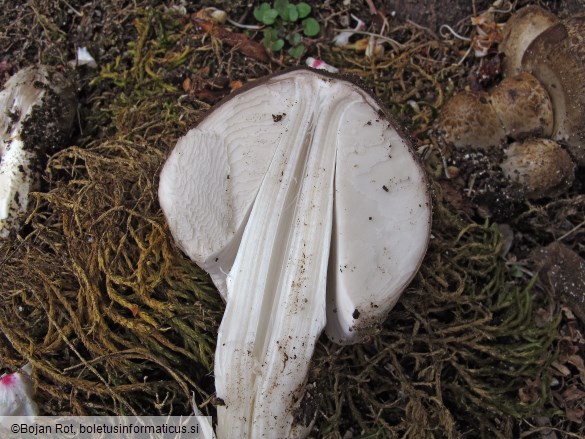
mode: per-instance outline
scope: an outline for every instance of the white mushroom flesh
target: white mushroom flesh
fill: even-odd
[[[184,251],[209,273],[228,303],[218,335],[215,370],[217,396],[226,403],[218,408],[218,438],[306,437],[311,427],[295,420],[294,412],[301,407],[306,377],[317,338],[327,324],[328,337],[340,342],[357,342],[369,327],[382,321],[419,268],[427,246],[430,229],[430,201],[425,175],[409,146],[372,97],[351,82],[303,69],[273,76],[223,102],[176,145],[160,176],[159,199],[174,237]]]

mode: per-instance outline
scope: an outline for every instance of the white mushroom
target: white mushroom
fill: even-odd
[[[0,93],[0,237],[7,236],[11,228],[19,228],[17,217],[27,209],[29,191],[38,189],[39,158],[48,147],[56,147],[51,142],[55,141],[70,129],[75,109],[74,89],[70,80],[56,69],[44,66],[37,67],[33,66],[19,71],[6,82],[5,87]]]
[[[294,411],[302,406],[306,377],[316,341],[325,326],[329,337],[341,343],[354,342],[365,336],[369,328],[384,319],[420,266],[430,234],[430,200],[425,175],[406,138],[391,122],[374,98],[353,83],[328,74],[300,68],[253,83],[217,106],[199,125],[179,141],[160,174],[159,199],[173,235],[180,247],[209,273],[227,303],[218,338],[215,363],[216,392],[226,405],[218,406],[218,438],[305,437],[311,427],[295,421]]]
[[[26,364],[21,371],[9,374],[5,374],[0,377],[0,416],[36,416],[38,413],[37,405],[33,399],[34,391],[33,384],[30,376],[32,371],[30,364]]]

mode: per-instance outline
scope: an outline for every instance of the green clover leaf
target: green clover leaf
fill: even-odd
[[[288,11],[289,1],[287,0],[275,0],[273,6],[283,20],[288,21],[288,14],[287,16]]]
[[[266,25],[270,25],[273,24],[279,13],[274,9],[272,9],[268,3],[262,3],[260,6],[255,8],[253,12],[254,17],[260,22]]]
[[[299,15],[297,9],[294,5],[289,4],[287,8],[287,11],[288,21],[293,22],[297,21],[299,17]]]
[[[297,45],[292,47],[288,49],[288,52],[292,57],[297,58],[301,58],[305,50],[305,46],[303,44],[299,44]]]
[[[296,7],[299,19],[300,18],[304,18],[308,16],[310,14],[311,10],[311,6],[304,2],[301,2],[296,5]]]
[[[318,22],[313,18],[307,18],[302,21],[303,31],[303,32],[306,36],[311,37],[316,36],[320,31],[320,26]]]
[[[297,32],[295,32],[287,37],[287,41],[292,45],[290,46],[296,46],[301,43],[302,39],[301,35]]]
[[[284,46],[285,43],[283,39],[278,39],[274,41],[273,40],[270,47],[267,48],[273,52],[275,52],[280,51]]]

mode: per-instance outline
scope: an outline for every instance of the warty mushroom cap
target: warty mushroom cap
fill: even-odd
[[[534,40],[527,49],[522,59],[522,68],[536,77],[548,92],[551,99],[554,115],[554,123],[553,136],[558,141],[566,142],[570,153],[579,165],[585,165],[585,15],[581,14],[570,18],[547,29]]]
[[[528,73],[524,72],[515,76],[506,78],[491,90],[489,99],[504,128],[505,133],[510,137],[517,140],[529,137],[549,137],[552,133],[554,120],[552,106],[548,93],[536,78]]]
[[[490,102],[489,95],[483,92],[464,91],[453,96],[442,108],[439,121],[439,128],[446,141],[453,144],[457,148],[486,149],[500,144],[505,140],[506,134],[499,118]]]
[[[499,52],[506,54],[503,63],[503,71],[505,76],[510,77],[516,75],[522,71],[522,58],[526,49],[534,39],[544,31],[558,22],[558,18],[550,12],[536,5],[529,5],[519,10],[509,18],[505,25],[502,34],[502,41],[499,46]]]
[[[501,166],[505,176],[512,181],[520,184],[522,195],[529,199],[536,199],[556,196],[568,189],[573,183],[575,176],[575,166],[567,152],[557,143],[551,139],[536,138],[512,143],[505,152],[506,157]]]
[[[330,338],[343,343],[359,341],[373,324],[384,318],[421,265],[430,234],[430,198],[424,173],[404,134],[397,129],[374,98],[353,83],[330,74],[297,68],[250,84],[220,103],[199,125],[178,142],[160,174],[159,199],[173,236],[181,248],[210,274],[228,304],[218,335],[215,368],[217,394],[226,404],[218,407],[218,437],[305,437],[311,426],[297,424],[293,414],[302,402],[307,371],[316,340],[325,326]]]

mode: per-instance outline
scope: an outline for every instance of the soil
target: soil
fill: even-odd
[[[384,0],[383,5],[386,12],[391,14],[401,21],[409,20],[439,33],[441,25],[445,24],[454,28],[459,27],[467,21],[470,16],[478,15],[481,11],[488,9],[492,2],[485,0],[470,1],[466,0],[425,0],[421,1],[411,0]],[[550,1],[538,2],[543,6],[562,17],[585,11],[585,5],[580,0],[569,0],[564,2]],[[525,0],[516,2],[516,8],[535,3]]]

